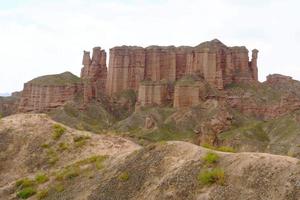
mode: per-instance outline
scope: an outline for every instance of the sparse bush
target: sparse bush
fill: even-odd
[[[59,158],[55,150],[50,148],[50,150],[49,148],[47,152],[48,164],[53,165],[59,160]]]
[[[72,179],[78,176],[79,176],[80,173],[80,169],[76,167],[72,167],[72,168],[67,169],[65,173],[65,179]]]
[[[203,144],[200,146],[202,146],[209,149],[220,151],[225,152],[229,152],[234,153],[236,152],[233,147],[227,146],[222,146],[218,147],[208,144]]]
[[[74,164],[77,166],[84,165],[88,164],[95,163],[96,168],[98,169],[102,169],[104,167],[103,162],[106,158],[107,159],[108,156],[99,155],[95,155],[95,156],[90,157],[83,160],[79,161],[76,163]]]
[[[39,184],[41,184],[47,182],[49,179],[46,174],[40,173],[35,176],[35,181]]]
[[[64,185],[61,183],[59,183],[54,186],[55,191],[60,192],[64,191]]]
[[[74,142],[78,142],[84,140],[90,139],[90,137],[89,136],[85,136],[81,135],[79,136],[75,136],[73,139]]]
[[[129,173],[128,172],[124,172],[118,176],[118,179],[122,181],[126,181],[129,180]]]
[[[51,146],[47,143],[45,143],[40,146],[43,148],[49,148]]]
[[[39,191],[37,194],[37,199],[40,200],[41,200],[47,197],[48,195],[48,189],[46,189]]]
[[[80,168],[76,166],[71,166],[69,167],[68,167],[60,171],[56,174],[56,178],[55,179],[59,181],[65,180],[68,179],[72,179],[80,175]]]
[[[58,124],[54,124],[56,125],[53,125],[53,132],[52,137],[54,140],[58,140],[66,131],[66,128],[65,128]]]
[[[79,148],[85,145],[86,144],[86,140],[82,140],[74,143],[75,147],[75,148]]]
[[[59,143],[58,146],[58,151],[62,152],[69,149],[69,145],[65,143],[61,142],[63,143]]]
[[[235,153],[236,152],[234,148],[229,146],[221,146],[217,148],[218,151],[227,152]]]
[[[34,181],[28,178],[23,178],[25,179],[21,179],[16,182],[16,186],[20,189],[23,189],[24,188],[33,186],[35,183]]]
[[[200,146],[210,149],[215,150],[215,147],[213,145],[206,143],[205,143]]]
[[[203,158],[203,162],[204,160],[206,164],[212,164],[217,163],[218,159],[219,161],[219,157],[216,153],[210,152],[208,152]]]
[[[223,169],[219,168],[215,168],[210,170],[207,169],[203,171],[200,172],[198,176],[198,181],[203,185],[210,185],[214,183],[216,183],[220,185],[224,185],[225,179],[225,174]]]
[[[21,198],[22,199],[26,199],[36,194],[36,190],[32,187],[28,187],[24,188],[17,193],[17,197]]]
[[[86,140],[90,139],[90,137],[88,136],[84,136],[80,135],[82,136],[77,136],[73,138],[74,143],[76,148],[78,148],[84,146],[86,144]]]

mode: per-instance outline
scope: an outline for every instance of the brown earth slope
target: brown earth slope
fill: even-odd
[[[43,199],[53,200],[60,199],[116,200],[137,199],[141,200],[162,199],[228,200],[245,199],[278,200],[296,200],[300,198],[300,163],[298,159],[290,157],[259,153],[227,153],[214,151],[185,142],[161,142],[149,145],[143,148],[127,140],[117,137],[98,135],[80,131],[59,125],[45,115],[21,114],[3,118],[0,122],[0,146],[1,150],[0,187],[0,199],[19,199],[15,196],[24,188],[30,187],[38,193],[28,199],[37,199],[44,193]],[[219,169],[219,178],[214,178],[208,185],[198,176],[214,169]],[[37,175],[42,173],[49,178],[46,182],[42,182],[37,179]],[[214,163],[206,160],[209,151],[216,156]],[[57,130],[64,130],[60,137],[56,136]]]

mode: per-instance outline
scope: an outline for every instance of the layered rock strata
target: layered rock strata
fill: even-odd
[[[57,75],[50,75],[42,77],[37,78],[24,84],[24,88],[22,92],[18,108],[19,112],[28,112],[32,111],[41,112],[45,111],[64,105],[66,102],[74,100],[77,96],[82,94],[82,85],[79,78],[69,72],[65,72],[65,73]]]
[[[82,63],[84,67],[82,68],[81,73],[81,77],[83,81],[84,89],[84,102],[88,104],[91,100],[100,99],[101,97],[105,93],[106,85],[107,74],[106,59],[106,52],[99,47],[94,47],[93,50],[92,58],[90,58],[90,52],[84,51],[83,59]]]

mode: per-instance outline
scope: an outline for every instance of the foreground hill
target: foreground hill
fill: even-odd
[[[0,178],[0,199],[17,199],[23,195],[29,194],[33,195],[28,199],[81,199],[95,200],[158,199],[234,200],[239,199],[286,200],[296,200],[300,198],[300,162],[297,158],[260,153],[227,153],[211,150],[186,142],[159,142],[142,148],[134,143],[119,137],[99,135],[88,132],[75,130],[57,123],[45,115],[41,114],[19,114],[4,118],[0,122],[0,153],[1,157]]]
[[[51,185],[52,182],[59,173],[65,172],[71,176],[76,174],[81,166],[85,166],[87,175],[95,170],[102,167],[102,161],[120,157],[139,148],[139,146],[125,139],[119,137],[99,135],[84,131],[79,131],[65,126],[53,121],[46,114],[18,114],[3,118],[0,121],[0,178],[0,199],[14,199],[18,190],[15,187],[15,182],[29,176],[33,178],[41,174],[47,177],[49,183],[40,187],[34,186],[35,189],[41,189]],[[74,163],[77,163],[75,167]]]

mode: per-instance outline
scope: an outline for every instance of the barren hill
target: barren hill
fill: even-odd
[[[226,153],[208,149],[186,142],[159,142],[142,148],[138,145],[119,137],[98,135],[83,131],[75,130],[55,122],[45,115],[37,114],[19,114],[1,119],[0,134],[1,138],[0,199],[17,199],[16,195],[25,189],[30,188],[37,193],[28,199],[42,198],[47,199],[85,199],[94,200],[103,199],[107,200],[128,199],[164,199],[231,200],[242,199],[283,200],[295,200],[300,198],[300,161],[295,158],[259,153]]]

